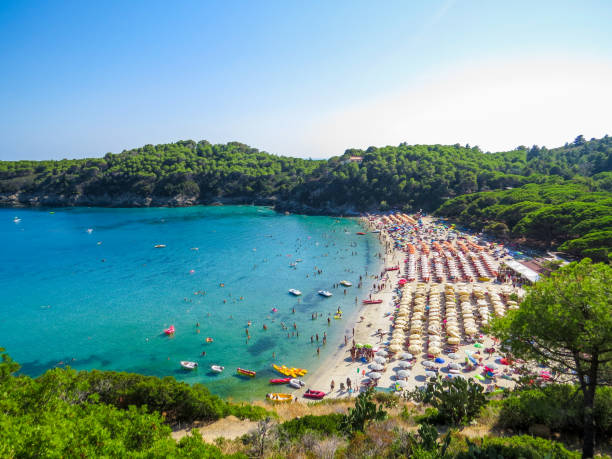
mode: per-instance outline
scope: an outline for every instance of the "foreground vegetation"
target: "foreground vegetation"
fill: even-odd
[[[236,142],[215,146],[206,141],[182,141],[171,144],[150,145],[98,158],[74,160],[0,162],[0,195],[8,204],[28,203],[32,196],[45,198],[41,201],[50,205],[117,205],[208,204],[220,199],[229,199],[239,202],[260,202],[275,203],[279,209],[306,212],[341,213],[391,209],[416,210],[420,208],[456,219],[475,229],[484,229],[502,237],[523,237],[576,255],[606,261],[612,244],[612,137],[586,141],[580,135],[571,143],[559,148],[521,147],[509,152],[483,153],[478,147],[433,145],[407,145],[346,151],[343,155],[325,160],[308,160],[272,155]]]

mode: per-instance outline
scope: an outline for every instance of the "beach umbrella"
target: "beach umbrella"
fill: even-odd
[[[455,370],[459,370],[461,369],[461,365],[458,363],[454,362],[450,362],[448,365],[448,368],[451,369]]]
[[[428,353],[435,356],[439,355],[441,353],[441,349],[437,347],[431,347],[428,349]]]
[[[371,370],[379,371],[384,369],[384,366],[382,364],[378,363],[374,363],[369,366]]]
[[[400,361],[398,365],[402,368],[411,368],[411,363],[406,361]]]
[[[374,358],[374,362],[381,364],[386,364],[386,360],[384,357],[380,356],[379,356]]]
[[[414,344],[415,345],[410,345],[408,349],[411,353],[416,353],[420,352],[421,348],[421,346]]]
[[[376,356],[386,357],[389,354],[383,349],[380,350],[376,352]]]
[[[494,370],[500,369],[499,368],[499,366],[495,363],[487,363],[486,366]]]
[[[407,352],[400,354],[399,358],[403,360],[409,360],[413,359],[413,355],[410,353],[405,353]]]
[[[389,346],[389,350],[392,352],[397,352],[401,351],[402,347],[398,344],[392,344]]]
[[[383,376],[379,373],[375,372],[371,372],[366,375],[371,379],[379,379]]]
[[[400,380],[398,381],[396,381],[395,386],[400,388],[403,389],[407,388],[409,385],[410,384],[406,381]]]
[[[397,372],[397,377],[402,379],[407,378],[410,376],[410,371],[406,370],[401,370]]]
[[[476,343],[475,342],[474,347],[478,348],[482,348],[482,344],[478,343]]]
[[[432,371],[425,371],[425,376],[428,378],[435,378],[437,377],[437,373]]]
[[[435,360],[436,363],[440,363],[441,364],[445,363],[445,360],[443,358],[439,357],[438,356]]]

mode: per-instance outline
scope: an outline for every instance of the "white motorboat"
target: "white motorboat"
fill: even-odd
[[[349,281],[345,280],[341,280],[340,283],[342,285],[348,287],[352,286],[352,283]]]
[[[332,293],[326,290],[320,290],[319,289],[318,294],[325,297],[331,297],[332,295]]]
[[[190,361],[180,361],[180,364],[183,369],[190,370],[194,370],[198,367],[198,363]]]
[[[299,389],[305,385],[306,384],[302,381],[298,379],[291,379],[289,383],[290,386],[294,388]]]
[[[211,370],[216,373],[220,373],[223,372],[224,368],[223,366],[215,365],[211,365]]]
[[[164,248],[167,246],[164,244],[157,244],[153,247],[156,248]]]
[[[302,292],[296,289],[289,289],[289,293],[293,294],[295,296],[299,296],[303,293]]]
[[[14,223],[18,223],[22,220],[19,217],[15,216],[13,220]]]

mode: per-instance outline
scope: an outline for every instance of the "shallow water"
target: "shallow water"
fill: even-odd
[[[372,281],[366,280],[362,289],[357,289],[360,275],[379,269],[378,244],[375,235],[358,236],[359,226],[356,220],[278,214],[267,208],[247,206],[125,209],[76,208],[35,210],[0,209],[0,236],[3,246],[0,252],[0,343],[22,366],[22,372],[34,376],[63,363],[78,369],[120,370],[159,376],[171,375],[183,381],[205,383],[214,393],[239,399],[261,398],[269,390],[268,379],[279,375],[270,367],[275,354],[276,363],[315,369],[341,342],[356,308],[355,298],[365,296]],[[317,358],[316,344],[310,344],[310,336],[327,332],[328,342]],[[179,360],[199,361],[199,369],[190,373],[180,369]],[[258,371],[255,380],[235,375],[237,366]],[[345,295],[342,288],[331,288],[343,278],[354,282]],[[212,363],[226,366],[223,374],[211,374],[208,369]],[[172,324],[177,329],[174,337],[166,337],[162,331]],[[316,294],[319,289],[329,289],[335,295],[327,299]],[[339,306],[345,312],[343,320],[333,320],[333,314]],[[303,291],[299,299],[288,294],[289,287]],[[248,342],[246,332],[248,320],[252,321]],[[313,311],[324,315],[316,320],[311,319]],[[299,336],[291,336],[295,322]],[[213,337],[214,343],[205,344],[205,337]],[[331,325],[326,324],[328,315],[332,314]],[[153,248],[157,244],[166,244],[165,248]]]

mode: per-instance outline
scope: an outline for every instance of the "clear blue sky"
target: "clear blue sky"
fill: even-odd
[[[355,1],[176,1],[4,1],[0,2],[0,159],[34,159],[97,156],[149,143],[164,143],[182,139],[206,139],[214,143],[236,140],[273,153],[311,157],[329,157],[351,147],[408,143],[469,143],[487,150],[509,149],[521,144],[559,145],[581,133],[590,138],[612,133],[612,1],[603,1]]]

